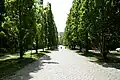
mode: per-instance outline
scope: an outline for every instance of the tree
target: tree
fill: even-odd
[[[0,41],[4,42],[0,45],[0,49],[4,49],[6,51],[11,53],[20,52],[20,58],[23,58],[24,52],[31,48],[34,43],[37,43],[35,44],[36,48],[36,53],[38,53],[37,50],[42,47],[44,49],[48,45],[50,45],[50,48],[53,48],[57,46],[58,44],[58,35],[56,25],[54,21],[54,20],[51,8],[51,4],[44,8],[43,7],[38,5],[38,1],[36,0],[5,0],[4,7],[5,5],[5,11],[7,11],[3,14],[4,20],[2,23],[0,27]],[[53,37],[50,37],[51,36]]]
[[[15,45],[14,48],[17,48],[18,47],[20,51],[20,58],[22,58],[24,54],[24,53],[28,48],[28,46],[32,44],[33,39],[31,38],[33,38],[35,34],[34,33],[36,29],[35,26],[34,19],[35,21],[34,14],[34,8],[33,10],[34,1],[32,0],[25,1],[21,0],[13,0],[15,1],[11,0],[11,1],[6,0],[5,5],[6,12],[5,17],[5,22],[3,23],[3,27],[7,29],[8,31],[12,32],[11,36],[9,36],[9,40],[11,37],[13,41],[12,42],[14,41],[15,42],[11,45],[9,46]]]
[[[46,9],[46,16],[47,26],[46,30],[47,28],[46,32],[47,30],[47,45],[48,49],[51,48],[49,49],[54,49],[58,44],[58,34],[56,26],[54,20],[51,8],[51,4],[49,3],[48,2],[48,7]]]
[[[118,27],[120,24],[118,22],[120,15],[119,9],[120,3],[120,1],[108,0],[74,0],[73,3],[73,5],[68,16],[68,18],[66,24],[65,32],[64,37],[65,41],[69,46],[73,44],[75,45],[79,45],[79,43],[81,47],[85,47],[86,49],[86,54],[88,51],[89,47],[97,47],[101,52],[101,53],[105,60],[108,54],[110,49],[111,49],[113,44],[119,43],[119,37],[115,37],[118,36],[120,28]],[[120,45],[113,45],[117,47]],[[78,43],[75,43],[76,42]]]

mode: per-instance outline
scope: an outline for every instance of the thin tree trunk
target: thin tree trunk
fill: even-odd
[[[20,0],[19,13],[19,19],[20,23],[19,28],[20,26],[19,30],[20,28],[20,34],[19,32],[20,36],[20,59],[22,59],[24,54],[23,51],[23,49],[22,38],[22,34],[21,23],[22,25],[21,17],[22,13],[21,6],[21,0]]]
[[[105,60],[107,59],[107,55],[109,51],[107,50],[105,41],[105,37],[103,31],[102,32],[102,40],[101,44],[102,42],[101,46],[102,44],[101,51],[102,55]]]
[[[85,43],[85,47],[86,49],[85,54],[89,53],[88,52],[88,32],[86,31]]]
[[[47,46],[49,51],[50,48],[49,45]]]
[[[75,46],[77,45],[73,45],[73,49],[75,50]]]
[[[82,51],[82,45],[80,41],[79,45],[80,43],[79,47],[81,47],[79,49],[81,53]]]
[[[44,47],[43,50],[44,52]]]
[[[23,57],[23,50],[22,41],[20,39],[20,59],[24,58]]]
[[[38,54],[38,38],[37,36],[36,43],[36,54]]]

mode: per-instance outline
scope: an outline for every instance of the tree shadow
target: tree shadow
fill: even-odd
[[[83,51],[77,50],[76,53],[81,53]]]
[[[74,51],[79,50],[78,48],[67,48]]]
[[[57,49],[54,49],[50,51],[59,51],[58,47]]]
[[[88,52],[90,53],[86,55],[82,54],[80,54],[87,57],[91,57],[92,59],[92,57],[96,58],[96,59],[89,62],[93,62],[98,63],[98,64],[103,66],[104,67],[108,68],[109,67],[113,68],[120,69],[120,54],[111,54],[113,53],[108,54],[108,55],[107,59],[103,59],[102,55],[99,53]],[[118,58],[118,56],[119,56],[119,57]]]
[[[10,76],[14,74],[15,71],[16,73],[16,71],[21,69],[26,65],[31,63],[36,60],[32,59],[33,58],[25,58],[21,59],[17,58],[15,59],[9,59],[2,61],[0,61],[0,78],[3,77]]]
[[[51,57],[47,55],[43,54],[45,55],[39,59],[41,60],[51,60]]]
[[[114,57],[108,57],[108,59],[107,60],[101,59],[95,60],[97,61],[89,61],[92,62],[98,63],[98,64],[103,66],[104,67],[108,68],[109,67],[113,68],[120,69],[120,58]]]
[[[59,49],[57,48],[53,49],[47,49],[45,50],[55,51],[59,51]]]
[[[0,55],[0,59],[3,59],[9,57],[9,55],[2,55],[1,57]]]
[[[44,62],[42,63],[53,64],[60,64],[57,62]]]
[[[83,52],[75,52],[78,53],[80,55],[87,57],[96,57],[97,59],[101,59],[102,57],[100,53],[88,52],[88,54],[84,54]]]
[[[50,53],[52,52],[49,51],[40,51],[38,52]]]
[[[8,73],[4,75],[3,79],[0,80],[6,80],[6,76],[7,78],[7,80],[11,79],[14,80],[28,80],[34,77],[31,75],[34,74],[38,72],[39,70],[43,69],[44,64],[60,64],[56,62],[51,62],[50,59],[51,61],[51,57],[47,55],[44,55],[44,56],[39,59],[41,60],[35,60],[31,58],[25,58],[21,60],[22,59],[12,59],[7,61],[2,62],[0,62],[1,65],[1,63],[4,64],[2,63],[6,62],[4,63],[13,62],[13,63],[7,66],[9,68],[5,71]],[[1,72],[4,73],[5,72],[3,68],[2,72],[0,69],[0,74]]]

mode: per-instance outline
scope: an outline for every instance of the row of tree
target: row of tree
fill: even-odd
[[[88,49],[91,49],[92,47],[97,48],[99,49],[103,57],[106,59],[107,55],[109,52],[109,50],[112,50],[116,48],[116,47],[120,47],[120,36],[119,38],[120,32],[120,22],[119,24],[120,16],[120,0],[74,0],[73,3],[73,4],[67,19],[65,31],[64,38],[64,45],[68,45],[71,48],[75,48],[76,45],[80,47],[80,51],[83,47],[84,48],[86,49],[85,53],[87,54],[88,53]]]
[[[49,2],[48,4],[45,8],[41,5],[38,4],[38,0],[1,0],[4,1],[4,14],[2,14],[3,20],[0,21],[1,22],[0,29],[0,45],[1,53],[5,52],[10,53],[20,52],[20,58],[23,58],[24,52],[32,48],[32,47],[36,49],[36,53],[38,53],[37,49],[40,48],[42,48],[44,51],[44,48],[48,47],[48,49],[53,49],[57,47],[58,43],[58,34],[57,29],[55,24],[54,19],[51,8],[51,4]]]

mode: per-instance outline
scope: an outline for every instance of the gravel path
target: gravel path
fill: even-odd
[[[79,55],[77,54],[73,51],[66,49],[63,48],[58,51],[53,51],[47,55],[46,55],[38,61],[34,62],[35,63],[30,64],[16,73],[16,75],[15,75],[3,80],[120,80],[120,70],[113,68],[108,68],[102,67],[102,66],[95,63],[89,62],[87,58]]]

